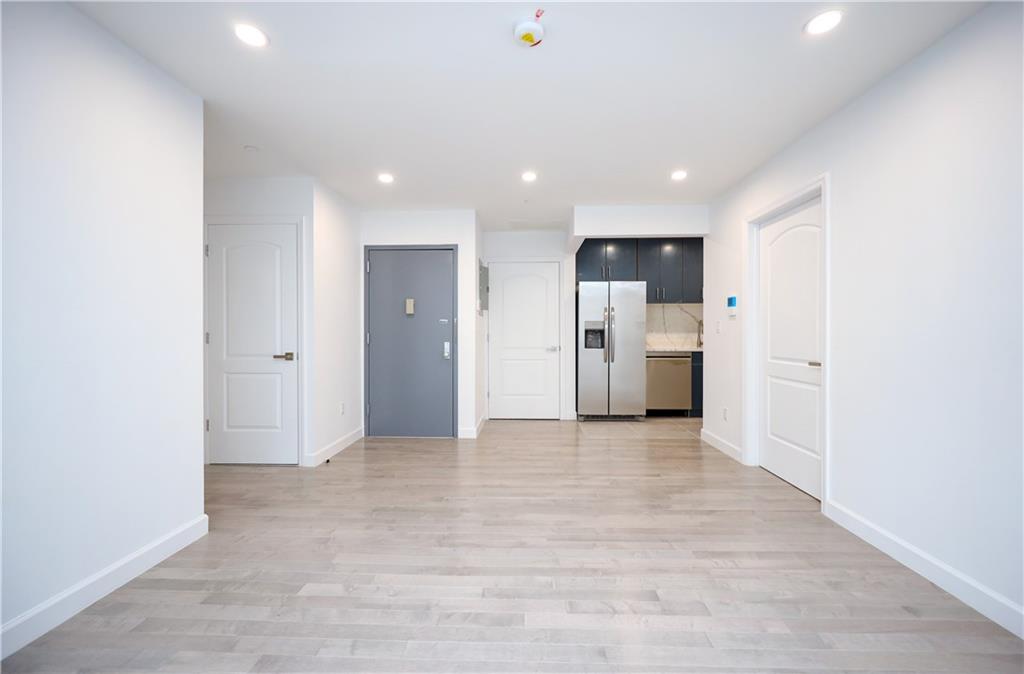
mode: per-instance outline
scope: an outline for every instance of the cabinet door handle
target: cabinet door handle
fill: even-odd
[[[608,280],[611,280],[612,272],[612,265],[609,264],[607,267],[608,271]]]

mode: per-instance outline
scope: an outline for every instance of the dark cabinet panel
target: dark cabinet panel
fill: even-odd
[[[688,303],[703,303],[703,238],[688,238],[682,240],[682,287],[681,302]]]
[[[637,271],[638,279],[648,282],[648,303],[680,303],[684,298],[683,283],[683,239],[640,239],[638,243],[638,264]]]
[[[660,240],[654,239],[640,239],[637,243],[637,280],[647,282],[647,303],[652,304],[660,302]]]
[[[606,276],[609,281],[637,281],[637,239],[611,239],[605,241]]]
[[[576,275],[578,281],[600,281],[605,280],[605,241],[598,239],[585,239],[578,250],[576,256]]]
[[[669,239],[660,241],[661,303],[678,303],[683,301],[683,272],[684,266],[682,241],[678,239]]]
[[[691,389],[691,395],[692,399],[690,416],[702,417],[703,379],[703,352],[692,352]]]
[[[578,281],[637,281],[637,243],[635,239],[585,239],[576,254],[576,273]]]

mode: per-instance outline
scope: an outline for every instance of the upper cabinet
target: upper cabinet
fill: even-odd
[[[661,257],[660,240],[654,239],[639,239],[638,244],[638,256],[637,280],[646,282],[647,300],[648,304],[660,303],[661,283],[660,261]]]
[[[578,281],[645,281],[647,285],[647,303],[703,303],[703,238],[672,238],[665,239],[586,239],[576,254],[576,272]]]
[[[637,241],[633,239],[586,239],[578,250],[576,257],[576,275],[578,281],[637,281]]]
[[[611,239],[605,241],[606,261],[606,275],[608,281],[637,281],[637,239]]]
[[[682,268],[683,275],[681,303],[703,303],[703,276],[704,246],[702,237],[682,239]]]
[[[576,275],[578,281],[605,281],[605,241],[596,239],[585,239],[576,254]]]
[[[638,280],[647,282],[647,303],[676,303],[682,301],[683,291],[682,247],[680,239],[639,239],[638,244]]]
[[[679,239],[660,240],[660,256],[661,288],[660,303],[678,303],[684,301],[683,279],[684,275],[683,270],[684,261],[682,256],[683,240]]]

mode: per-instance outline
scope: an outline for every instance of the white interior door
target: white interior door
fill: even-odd
[[[559,266],[557,262],[495,262],[489,268],[489,418],[559,419],[560,346],[559,331]]]
[[[823,345],[822,245],[822,211],[820,198],[761,228],[759,241],[760,257],[760,401],[760,462],[763,467],[816,498],[821,498],[821,454],[823,443],[823,399],[821,362]]]
[[[297,226],[288,224],[268,225],[212,225],[208,226],[207,301],[209,344],[207,350],[207,377],[209,428],[208,447],[212,463],[298,464],[298,297]]]

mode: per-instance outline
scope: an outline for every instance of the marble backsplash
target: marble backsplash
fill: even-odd
[[[703,320],[703,304],[647,304],[646,343],[647,351],[693,351],[700,350],[698,335],[698,321]]]

